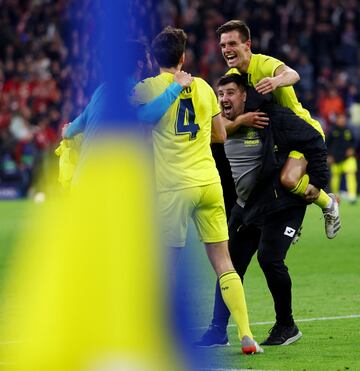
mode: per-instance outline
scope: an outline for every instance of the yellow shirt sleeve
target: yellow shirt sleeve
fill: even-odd
[[[263,56],[264,58],[263,62],[259,64],[261,66],[262,74],[262,75],[266,76],[273,77],[275,73],[275,70],[280,66],[285,64],[281,61],[275,58],[267,56]]]

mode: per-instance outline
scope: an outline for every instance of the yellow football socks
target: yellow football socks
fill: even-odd
[[[314,205],[315,204],[322,208],[322,209],[330,207],[332,200],[330,197],[324,190],[320,189],[320,193],[318,198],[314,201]]]
[[[295,188],[292,189],[291,192],[302,197],[303,197],[304,194],[309,183],[309,178],[308,174],[305,174],[299,181]],[[323,209],[327,207],[331,204],[331,199],[329,195],[323,190],[321,188],[319,196],[313,203],[317,205]]]
[[[309,183],[309,178],[308,174],[305,174],[299,181],[295,188],[291,189],[290,191],[295,194],[301,196],[303,196]]]
[[[245,336],[249,336],[253,340],[253,336],[249,326],[249,322],[246,302],[243,288],[242,283],[238,274],[234,271],[229,271],[222,274],[219,278],[219,282],[223,299],[225,303],[230,311],[237,325],[238,329],[238,333],[240,340]]]

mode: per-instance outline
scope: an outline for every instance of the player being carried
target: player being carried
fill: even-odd
[[[239,73],[247,76],[248,84],[256,89],[260,94],[272,93],[274,101],[282,106],[290,108],[295,114],[311,125],[324,136],[320,123],[312,118],[309,112],[303,108],[296,95],[293,86],[299,79],[298,73],[279,60],[266,55],[252,53],[251,48],[250,30],[246,24],[239,20],[231,20],[219,27],[216,32],[220,38],[220,45],[223,57],[230,69],[227,73]],[[321,207],[324,216],[326,235],[330,239],[336,236],[340,228],[339,206],[335,195],[326,193],[323,189],[319,190],[309,184],[309,177],[306,173],[307,161],[302,153],[295,151],[291,151],[281,173],[281,181],[284,187],[293,193],[303,197]],[[232,125],[237,127],[242,125],[261,128],[268,124],[260,114],[249,122],[248,117],[245,113],[236,118]]]

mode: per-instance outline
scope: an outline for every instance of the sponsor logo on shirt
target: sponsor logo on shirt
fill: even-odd
[[[291,237],[294,237],[296,230],[292,228],[287,226],[285,229],[284,235]]]

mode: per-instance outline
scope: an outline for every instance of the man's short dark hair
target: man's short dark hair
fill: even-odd
[[[151,46],[152,52],[156,60],[160,67],[164,67],[168,68],[175,67],[179,64],[181,56],[185,52],[185,48],[187,36],[183,30],[167,26],[161,33],[157,35],[153,41]]]
[[[238,20],[231,20],[220,26],[216,31],[217,34],[220,38],[221,34],[233,31],[238,31],[241,37],[242,42],[249,40],[251,36],[249,27],[247,26],[245,22]]]
[[[239,88],[242,91],[246,90],[248,86],[247,82],[246,77],[236,73],[231,73],[233,74],[228,74],[221,77],[218,82],[216,87],[220,87],[231,83],[235,83]]]

